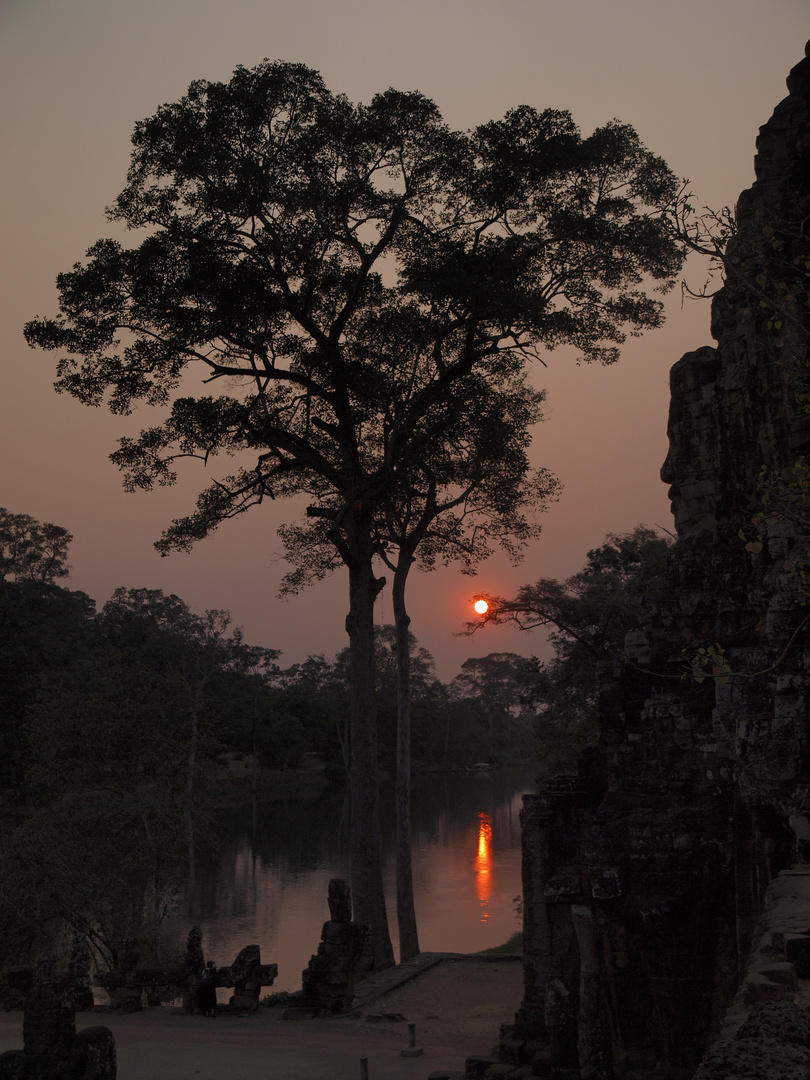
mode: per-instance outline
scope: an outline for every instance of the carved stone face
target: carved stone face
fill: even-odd
[[[716,504],[719,493],[720,441],[715,392],[718,364],[716,349],[705,347],[686,355],[672,367],[670,376],[671,394],[668,429],[670,448],[661,470],[661,480],[670,485],[669,495],[677,532],[682,537],[695,536],[714,529]]]
[[[676,455],[671,447],[660,469],[660,477],[663,483],[672,485],[667,493],[672,503],[679,496],[679,491],[676,486],[676,471],[675,467]],[[672,509],[673,515],[675,515],[675,508],[673,504]]]

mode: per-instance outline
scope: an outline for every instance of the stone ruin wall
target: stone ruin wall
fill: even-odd
[[[775,219],[810,215],[810,58],[789,74],[788,93],[757,138],[756,183],[740,197],[725,286],[712,302],[712,335],[718,344],[686,354],[671,370],[670,449],[661,477],[668,483],[679,540],[664,591],[648,600],[640,629],[628,637],[625,659],[603,673],[600,698],[600,740],[581,758],[577,773],[553,778],[536,796],[526,796],[523,815],[524,856],[525,994],[513,1028],[504,1038],[512,1058],[533,1061],[535,1074],[598,1080],[621,1076],[691,1078],[740,983],[768,884],[797,857],[790,818],[807,810],[808,676],[810,661],[804,632],[784,651],[808,611],[789,564],[796,537],[785,523],[771,524],[762,552],[747,551],[738,530],[750,528],[762,465],[783,474],[810,445],[810,426],[798,396],[797,379],[808,361],[807,337],[787,322],[777,328],[750,285],[771,284],[791,246],[775,248],[767,226]],[[719,642],[733,672],[768,672],[758,677],[696,680],[681,677],[688,657]]]

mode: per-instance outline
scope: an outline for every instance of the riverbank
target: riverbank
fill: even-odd
[[[300,766],[284,770],[264,769],[255,775],[252,756],[230,753],[223,755],[211,771],[207,786],[216,804],[243,803],[246,796],[254,794],[260,799],[312,798],[327,788],[330,783],[326,773],[323,760],[315,754],[305,754]]]
[[[299,765],[284,770],[264,769],[254,777],[253,757],[249,754],[228,753],[223,755],[211,769],[208,781],[208,788],[216,802],[227,804],[244,800],[245,795],[255,794],[262,800],[313,797],[335,783],[336,775],[340,774],[340,767],[333,764],[327,765],[321,756],[307,752]],[[412,768],[413,778],[454,778],[481,775],[510,769],[525,770],[525,762],[512,762],[499,766],[481,764],[459,769]],[[380,769],[380,783],[393,782],[393,777]]]

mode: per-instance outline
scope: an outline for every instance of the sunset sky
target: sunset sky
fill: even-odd
[[[28,349],[21,334],[26,320],[57,313],[55,274],[72,266],[99,237],[118,235],[103,213],[124,185],[133,124],[183,95],[193,78],[227,81],[236,65],[253,66],[265,57],[304,63],[320,71],[330,89],[362,102],[388,87],[419,91],[434,99],[451,127],[470,128],[521,104],[568,109],[585,135],[614,117],[635,126],[645,144],[691,182],[699,203],[720,208],[752,183],[756,133],[786,93],[785,79],[810,37],[810,0],[387,0],[0,0],[2,187],[0,326],[2,472],[0,506],[65,526],[74,534],[68,587],[86,591],[101,605],[118,585],[174,591],[196,609],[229,608],[250,642],[282,649],[285,665],[345,646],[346,574],[341,574],[284,603],[275,597],[284,569],[275,527],[297,514],[291,504],[270,504],[225,525],[191,554],[161,559],[151,547],[169,521],[188,512],[208,476],[190,464],[177,487],[128,496],[109,457],[119,437],[154,422],[147,409],[123,420],[54,393],[54,355]],[[506,594],[537,577],[571,575],[608,531],[627,531],[640,522],[672,528],[665,487],[657,476],[666,448],[669,367],[686,351],[710,343],[708,304],[688,303],[672,293],[666,327],[629,343],[619,364],[609,369],[577,368],[563,352],[550,354],[535,378],[549,390],[547,422],[537,429],[533,456],[560,477],[564,495],[545,517],[543,536],[517,568],[495,557],[471,580],[448,568],[412,578],[410,605],[415,636],[436,655],[442,679],[453,678],[465,657],[496,651],[541,652],[542,639],[505,628],[487,630],[471,640],[454,636],[463,626],[476,590]],[[377,620],[392,622],[390,593],[382,592]],[[689,281],[702,284],[702,268],[694,266]]]

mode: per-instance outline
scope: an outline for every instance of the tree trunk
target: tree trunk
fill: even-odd
[[[372,566],[372,545],[369,537],[357,535],[356,529],[350,567],[350,606],[346,627],[349,638],[351,694],[350,767],[350,844],[352,889],[355,920],[369,926],[371,938],[372,955],[371,970],[377,971],[394,965],[394,956],[389,930],[383,884],[378,812],[377,750],[373,605],[378,589]]]
[[[188,860],[188,894],[187,913],[188,917],[194,917],[196,910],[196,869],[195,848],[191,804],[194,788],[199,722],[199,695],[202,685],[194,692],[191,703],[191,728],[189,754],[183,808],[183,815],[185,824]]]
[[[136,799],[146,838],[152,855],[153,865],[153,907],[154,953],[156,966],[160,966],[161,958],[161,936],[160,932],[162,897],[162,891],[159,870],[160,862],[156,845],[143,807],[135,791]]]
[[[253,752],[252,769],[251,792],[255,795],[258,790],[259,762],[258,731],[258,705],[257,696],[254,692],[252,733],[253,737]]]
[[[408,572],[413,561],[411,556],[401,551],[394,577],[393,590],[393,607],[396,633],[398,718],[397,725],[396,792],[397,911],[400,955],[400,962],[420,954],[413,894],[410,803],[411,788],[410,765],[411,735],[411,708],[409,618],[405,605],[405,586]]]
[[[187,915],[190,919],[196,916],[196,860],[192,810],[187,803],[183,808],[187,846],[188,870],[187,909]]]
[[[160,885],[159,874],[157,863],[155,863],[153,877],[154,892],[153,903],[154,939],[154,962],[157,967],[161,967],[161,919],[162,893]]]
[[[190,709],[190,730],[189,749],[185,790],[186,801],[190,800],[193,792],[195,779],[197,750],[199,727],[199,711],[200,707],[199,700],[204,684],[203,682],[191,692]]]

